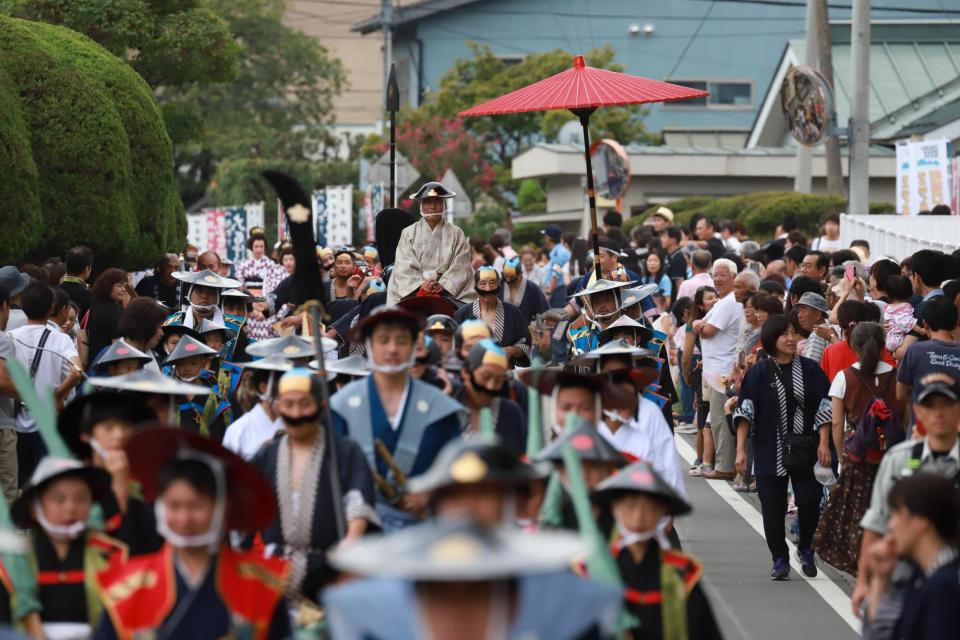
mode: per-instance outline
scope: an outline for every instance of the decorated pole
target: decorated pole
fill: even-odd
[[[390,183],[389,192],[390,196],[389,203],[389,207],[396,207],[396,115],[400,108],[399,101],[399,88],[396,76],[396,68],[394,63],[391,63],[386,94],[386,109],[390,114]]]

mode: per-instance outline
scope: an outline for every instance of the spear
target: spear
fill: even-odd
[[[386,94],[386,109],[390,114],[390,142],[389,146],[390,154],[390,201],[390,207],[396,207],[396,115],[400,108],[399,99],[399,88],[396,73],[395,63],[391,63]]]

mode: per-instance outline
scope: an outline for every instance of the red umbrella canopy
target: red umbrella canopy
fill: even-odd
[[[602,106],[612,106],[682,100],[703,97],[709,94],[701,90],[598,68],[586,66],[583,56],[578,55],[574,59],[572,68],[507,94],[460,112],[459,116],[483,116],[522,112],[566,109],[574,111],[591,109]]]

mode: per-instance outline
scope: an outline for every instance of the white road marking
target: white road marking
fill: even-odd
[[[796,547],[788,538],[786,542],[790,552],[790,563],[795,572],[809,584],[815,591],[856,633],[861,634],[861,621],[854,616],[851,607],[851,600],[838,585],[831,580],[823,571],[818,571],[817,577],[811,578],[804,575],[796,556]],[[765,540],[761,514],[725,480],[706,480],[708,485]],[[696,458],[696,451],[679,435],[675,435],[675,441],[679,454],[691,465]]]

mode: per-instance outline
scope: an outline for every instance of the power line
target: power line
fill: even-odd
[[[699,34],[700,30],[706,22],[717,3],[713,1],[698,24],[694,32],[689,39],[683,50],[671,69],[671,71],[664,77],[668,78],[672,77],[674,73],[682,61]]]
[[[906,13],[928,15],[939,15],[943,14],[954,15],[960,15],[960,10],[951,10],[941,9],[901,7],[891,6],[889,7],[873,7],[872,10],[878,12],[891,12]],[[711,0],[711,2],[719,2],[727,4],[746,4],[785,7],[806,7],[806,2],[798,0]],[[852,5],[838,4],[827,3],[828,8],[835,9],[852,11]]]

